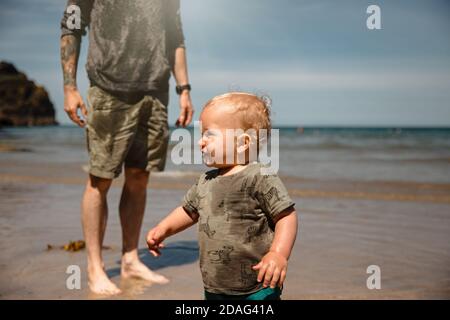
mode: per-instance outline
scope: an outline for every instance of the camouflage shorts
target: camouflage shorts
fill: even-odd
[[[151,95],[139,94],[112,94],[96,86],[91,86],[88,91],[87,99],[89,107],[86,130],[87,146],[89,157],[89,173],[98,177],[110,179],[118,177],[122,170],[122,166],[134,168],[140,168],[149,171],[155,170],[160,171],[164,170],[169,136],[167,113],[168,93]]]

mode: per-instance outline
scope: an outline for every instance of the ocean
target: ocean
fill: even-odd
[[[312,179],[371,181],[394,181],[450,183],[450,128],[334,128],[312,127],[301,129],[293,127],[279,127],[279,173],[283,176]],[[0,157],[11,162],[29,159],[39,163],[59,163],[86,164],[88,160],[86,149],[84,129],[69,125],[23,128],[0,128],[0,145],[16,152],[0,152]],[[197,164],[173,164],[170,154],[177,141],[172,141],[169,147],[165,175],[188,174],[205,171],[206,166]],[[197,147],[196,141],[192,147]]]

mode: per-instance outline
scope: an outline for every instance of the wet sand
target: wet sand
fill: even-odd
[[[450,184],[391,181],[363,181],[310,179],[283,177],[296,205],[300,220],[299,235],[290,260],[288,275],[283,294],[283,299],[450,299]],[[87,289],[85,269],[86,265],[85,251],[67,252],[60,250],[47,250],[47,244],[59,245],[82,238],[80,218],[80,202],[86,176],[79,162],[41,162],[25,157],[13,162],[0,155],[0,299],[97,299]],[[179,203],[185,191],[196,178],[197,173],[165,173],[152,175],[148,191],[148,199],[140,245],[140,257],[151,268],[170,278],[171,282],[166,285],[150,285],[137,281],[120,282],[120,268],[121,236],[118,209],[122,177],[116,180],[109,194],[110,214],[105,242],[111,249],[103,251],[107,272],[125,292],[115,299],[203,299],[203,291],[199,269],[195,227],[169,239],[162,257],[155,259],[146,251],[144,237],[146,232]],[[69,265],[79,265],[82,273],[81,291],[66,289],[66,270]],[[366,285],[367,275],[366,270],[369,265],[378,265],[381,269],[381,290],[369,290]]]

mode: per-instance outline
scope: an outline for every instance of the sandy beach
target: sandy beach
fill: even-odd
[[[392,179],[348,179],[303,177],[281,174],[295,202],[300,221],[299,235],[290,260],[288,275],[282,299],[450,299],[450,183],[426,181],[408,181]],[[80,201],[86,177],[83,158],[61,158],[56,154],[39,152],[19,143],[19,149],[4,148],[0,153],[0,299],[99,299],[88,291],[85,272],[86,262],[85,251],[69,252],[58,249],[47,250],[47,245],[60,246],[71,240],[82,239],[80,216]],[[103,252],[108,275],[123,289],[123,294],[112,299],[203,299],[203,290],[198,264],[198,251],[195,227],[168,239],[162,257],[155,259],[146,251],[145,233],[178,204],[185,191],[196,179],[198,172],[169,171],[151,175],[148,191],[148,198],[140,244],[140,255],[145,264],[168,277],[172,281],[165,286],[145,284],[139,281],[120,281],[121,234],[118,213],[118,204],[123,176],[115,181],[108,197],[110,211],[105,243],[109,248]],[[66,286],[68,265],[78,265],[81,270],[81,290],[69,290]],[[372,264],[381,268],[381,289],[369,290],[366,285],[367,276],[366,270]]]

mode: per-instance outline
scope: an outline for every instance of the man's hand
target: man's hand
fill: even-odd
[[[176,126],[178,127],[180,126],[185,127],[192,121],[192,117],[194,112],[193,107],[191,100],[189,90],[185,90],[181,93],[179,102],[180,104],[180,113],[179,117],[176,122]]]
[[[161,227],[157,226],[149,231],[146,239],[149,251],[153,256],[157,257],[161,255],[161,253],[159,249],[164,248],[164,244],[162,242],[165,238],[165,233],[162,229]]]
[[[68,115],[70,119],[80,127],[84,127],[86,123],[85,119],[87,118],[87,109],[79,92],[76,87],[68,86],[64,86],[64,109]],[[80,117],[78,113],[78,109],[80,109],[84,119]]]
[[[260,282],[264,280],[263,284],[264,288],[270,285],[271,288],[275,288],[279,283],[279,287],[282,287],[286,277],[287,267],[287,259],[281,254],[273,251],[269,251],[262,259],[258,264],[252,267],[253,270],[259,270],[257,281]]]

